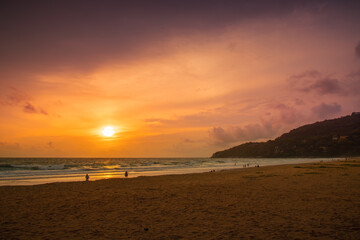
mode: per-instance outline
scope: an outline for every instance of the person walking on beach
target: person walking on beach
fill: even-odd
[[[85,177],[87,182],[88,180],[89,182],[89,175],[87,173]]]
[[[129,172],[125,171],[125,177],[128,177],[128,173]]]

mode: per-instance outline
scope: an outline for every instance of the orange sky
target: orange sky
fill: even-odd
[[[1,94],[0,99],[0,156],[5,157],[207,157],[216,151],[248,141],[268,140],[303,124],[349,114],[354,111],[359,111],[360,71],[360,41],[359,11],[350,6],[342,6],[340,2],[314,1],[310,4],[291,4],[268,6],[265,1],[259,1],[259,7],[230,0],[228,5],[193,6],[190,10],[168,5],[158,8],[144,4],[119,6],[113,2],[105,4],[96,2],[84,9],[84,15],[76,18],[77,4],[64,16],[62,10],[68,6],[63,2],[57,9],[43,3],[39,9],[36,2],[19,10],[10,4],[4,6],[6,13],[1,22],[6,34],[2,34],[0,81]],[[106,126],[113,126],[116,132],[113,137],[104,137],[100,131]],[[125,8],[124,13],[112,12],[117,8]],[[27,11],[39,11],[25,18]]]

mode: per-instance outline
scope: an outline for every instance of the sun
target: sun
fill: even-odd
[[[111,126],[107,126],[102,130],[102,134],[106,137],[112,137],[114,135],[115,131],[113,127]]]

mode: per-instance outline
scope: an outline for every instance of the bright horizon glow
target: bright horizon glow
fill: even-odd
[[[112,137],[114,135],[115,131],[113,127],[111,126],[107,126],[102,130],[102,134],[106,137]]]

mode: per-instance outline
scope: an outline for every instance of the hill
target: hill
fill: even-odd
[[[226,150],[220,151],[213,154],[212,158],[250,157],[266,157],[270,158],[281,157],[328,157],[351,156],[360,156],[360,113],[352,113],[352,115],[339,118],[314,123],[302,126],[282,135],[274,140],[270,140],[266,142],[250,142],[239,145]]]

